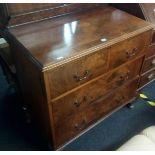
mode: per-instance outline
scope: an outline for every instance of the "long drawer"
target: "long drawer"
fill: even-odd
[[[58,146],[62,145],[65,142],[69,140],[92,124],[99,119],[105,116],[111,112],[115,109],[131,99],[136,95],[136,90],[138,86],[138,78],[135,78],[137,79],[131,81],[128,83],[127,83],[110,94],[106,96],[95,101],[91,106],[84,110],[79,112],[71,117],[61,121],[58,126],[57,124],[55,127],[55,135],[56,141],[55,145]]]
[[[117,44],[111,47],[110,52],[110,60],[109,65],[110,69],[114,68],[126,62],[127,61],[131,60],[140,55],[144,54],[148,47],[148,46],[150,43],[149,41],[151,37],[151,31],[149,31],[144,33],[124,41]]]
[[[55,69],[48,71],[49,80],[51,92],[51,98],[53,98],[59,95],[84,83],[106,72],[107,68],[107,57],[108,59],[107,53],[108,55],[107,49],[104,49],[89,55],[76,60],[77,61],[70,62],[62,66],[58,67]]]
[[[53,111],[54,122],[55,124],[59,124],[64,118],[69,117],[75,113],[76,113],[90,106],[91,106],[92,102],[93,102],[107,93],[120,86],[138,75],[139,75],[140,70],[141,66],[142,58],[140,58],[132,62],[126,64],[117,69],[102,76],[98,79],[86,85],[67,95],[60,98],[61,99],[54,100],[51,104]]]

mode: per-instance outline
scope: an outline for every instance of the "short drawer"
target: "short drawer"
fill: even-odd
[[[143,66],[143,71],[142,72],[144,73],[155,67],[155,56],[153,57],[152,57],[148,59],[145,60]]]
[[[109,65],[110,69],[118,66],[129,60],[133,59],[138,56],[144,54],[149,45],[151,36],[151,31],[149,31],[144,33],[129,39],[125,41],[119,43],[111,47],[110,52],[110,60]]]
[[[51,91],[51,98],[52,98],[56,97],[63,93],[76,87],[104,73],[107,69],[107,49],[104,49],[102,50],[84,57],[78,59],[78,60],[65,64],[62,66],[52,70],[48,72],[50,87]]]
[[[68,141],[69,140],[74,137],[85,129],[89,126],[94,123],[98,120],[109,114],[111,112],[117,108],[121,106],[128,101],[136,96],[136,92],[138,81],[137,77],[136,79],[124,85],[110,94],[98,100],[90,107],[62,121],[61,122],[58,126],[55,126],[56,146],[62,145],[63,143]]]
[[[150,45],[146,53],[146,56],[147,58],[152,56],[155,55],[155,42],[154,44]]]
[[[90,83],[63,97],[52,102],[51,104],[53,111],[54,123],[57,124],[62,120],[67,117],[69,117],[75,113],[76,113],[92,105],[93,102],[107,93],[120,86],[127,82],[138,75],[139,75],[140,70],[141,66],[142,58],[140,58],[135,61],[131,62],[128,64],[122,66],[114,71],[108,73],[102,76],[98,79]]]
[[[145,74],[144,74],[141,76],[140,85],[139,87],[142,87],[146,84],[150,82],[155,79],[155,69],[154,69],[150,71]]]

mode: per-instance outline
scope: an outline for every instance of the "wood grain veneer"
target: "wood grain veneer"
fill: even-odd
[[[146,20],[147,21],[151,22],[154,26],[153,26],[154,31],[152,33],[152,37],[151,41],[152,40],[149,47],[147,51],[145,62],[143,64],[143,68],[144,68],[142,72],[142,74],[146,73],[147,72],[151,71],[151,70],[153,66],[151,68],[147,66],[150,66],[150,64],[149,60],[151,60],[151,57],[155,56],[155,12],[154,14],[155,10],[155,4],[153,3],[141,3],[127,4],[123,3],[121,4],[111,4],[114,6],[118,8],[134,15],[138,17]],[[145,85],[140,84],[141,88]],[[150,83],[150,81],[147,82]],[[143,81],[142,79],[141,81]],[[143,80],[143,77],[142,78]],[[146,86],[146,83],[145,84]]]
[[[153,26],[149,23],[115,8],[105,5],[96,8],[60,17],[20,26],[12,28],[3,32],[2,35],[6,38],[10,45],[17,70],[19,81],[25,102],[29,105],[33,114],[41,128],[46,131],[46,135],[49,142],[55,149],[60,149],[77,137],[89,129],[100,120],[111,114],[112,112],[126,104],[132,99],[136,97],[137,87],[139,83],[139,76],[142,71],[142,64],[151,41],[152,30]]]
[[[97,6],[97,4],[89,4],[81,3],[83,4],[77,3],[78,4],[70,3],[30,3],[7,3],[5,4],[0,4],[0,7],[3,7],[3,11],[0,15],[3,14],[4,16],[2,17],[9,19],[9,24],[8,22],[9,27],[19,26],[20,25],[24,25],[28,23],[33,23],[38,21],[45,20],[51,18],[57,17],[58,16],[62,16],[68,14],[69,14],[83,10],[86,10]],[[4,14],[5,12],[5,16]]]

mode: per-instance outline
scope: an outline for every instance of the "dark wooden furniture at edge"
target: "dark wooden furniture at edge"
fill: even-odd
[[[143,64],[143,68],[141,74],[141,78],[139,88],[140,89],[142,88],[151,82],[155,80],[155,5],[154,3],[141,3],[127,4],[124,3],[120,4],[113,4],[114,7],[118,7],[117,8],[127,12],[145,20],[151,22],[154,26],[153,31],[151,44],[149,46],[145,59]]]
[[[33,118],[51,146],[56,150],[60,150],[75,139],[93,127],[112,113],[136,98],[138,88],[140,84],[146,83],[147,79],[151,79],[152,75],[146,71],[151,68],[151,73],[155,72],[150,65],[150,61],[154,66],[154,58],[151,53],[151,49],[150,45],[152,40],[153,26],[152,24],[109,5],[107,4],[28,4],[1,4],[1,36],[5,38],[9,43],[13,59],[16,67],[18,79],[23,98],[33,117]]]

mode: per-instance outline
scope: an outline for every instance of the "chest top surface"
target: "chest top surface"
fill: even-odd
[[[65,16],[51,19],[31,24],[29,24],[13,28],[10,29],[10,32],[16,37],[18,41],[24,45],[24,47],[28,49],[30,53],[41,65],[44,68],[54,65],[63,63],[64,61],[68,61],[79,56],[83,55],[103,46],[109,46],[112,42],[119,41],[118,37],[119,38],[124,38],[128,35],[134,32],[137,32],[143,29],[151,29],[152,25],[151,24],[131,15],[110,6],[100,7],[88,11]]]

